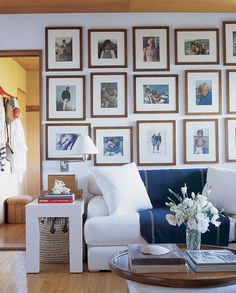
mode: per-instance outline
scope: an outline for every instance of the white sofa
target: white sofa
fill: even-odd
[[[133,243],[147,243],[140,234],[139,213],[137,212],[130,212],[129,214],[120,216],[117,215],[113,216],[109,216],[107,207],[100,190],[97,185],[92,176],[90,176],[88,180],[88,191],[92,196],[88,204],[87,211],[87,217],[84,228],[85,241],[87,245],[87,249],[88,267],[90,271],[109,270],[108,259],[117,252],[127,249],[127,245]],[[230,241],[235,241],[235,232],[236,214],[232,217],[230,217]]]

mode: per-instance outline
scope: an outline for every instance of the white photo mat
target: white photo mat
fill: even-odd
[[[236,22],[223,22],[224,36],[224,64],[227,65],[235,65],[236,63],[236,44],[234,43],[235,41],[233,37],[233,34],[236,34]]]
[[[225,120],[226,126],[226,147],[227,161],[236,161],[236,118],[226,118],[226,122]]]
[[[236,113],[236,70],[227,70],[227,82],[228,104],[228,113]]]

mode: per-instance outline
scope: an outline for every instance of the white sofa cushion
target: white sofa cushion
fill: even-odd
[[[92,197],[90,201],[89,202],[87,209],[87,218],[89,218],[101,216],[108,216],[109,214],[107,206],[102,195],[97,195],[93,197]]]
[[[224,211],[229,214],[236,214],[236,194],[235,190],[236,184],[236,170],[223,168],[214,167],[210,166],[207,172],[207,181],[205,187],[204,185],[203,194],[205,194],[209,187],[211,191],[208,196],[209,201],[219,209],[224,208]]]
[[[85,240],[88,245],[103,245],[107,246],[112,245],[126,245],[132,243],[147,243],[140,234],[139,213],[137,212],[131,212],[123,216],[117,215],[97,217],[94,217],[86,220],[84,230],[84,234]]]
[[[88,177],[88,182],[87,186],[88,192],[92,195],[102,195],[102,192],[98,186],[95,180],[93,175],[91,173]]]
[[[101,190],[108,208],[109,215],[118,214],[125,214],[131,211],[136,211],[140,209],[148,209],[153,207],[151,203],[145,187],[138,171],[137,167],[135,163],[132,163],[117,167],[99,168],[97,167],[93,168],[93,174],[97,184],[100,189]]]

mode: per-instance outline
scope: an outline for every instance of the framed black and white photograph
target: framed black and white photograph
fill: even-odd
[[[224,59],[224,65],[236,66],[236,21],[226,21],[224,22],[223,23],[223,39]]]
[[[108,68],[112,67],[117,68],[123,68],[127,67],[127,29],[89,29],[88,32],[88,68]]]
[[[210,28],[202,29],[195,28],[197,29],[175,29],[175,64],[219,64],[219,29]]]
[[[186,119],[184,122],[184,145],[185,149],[184,154],[184,163],[188,164],[216,163],[218,162],[218,119],[206,119],[190,120]]]
[[[128,107],[127,105],[128,101],[127,96],[127,73],[91,73],[91,117],[127,117],[128,113],[127,111]]]
[[[45,27],[45,46],[46,46],[45,50],[46,56],[45,55],[46,63],[46,71],[81,71],[83,66],[82,65],[82,27]]]
[[[133,27],[133,67],[134,71],[160,71],[169,70],[170,67],[169,62],[169,27],[165,26],[161,27],[153,26],[151,27]]]
[[[225,118],[225,124],[226,142],[226,161],[229,162],[236,162],[236,118]]]
[[[134,113],[178,113],[178,75],[134,75]]]
[[[47,120],[51,121],[52,120],[84,120],[85,118],[86,97],[85,96],[85,76],[67,76],[69,75],[61,76],[46,76],[46,88],[47,110]]]
[[[89,123],[73,124],[67,124],[46,124],[46,160],[82,160],[82,156],[78,152],[78,137],[82,135],[87,135],[91,136],[91,127]]]
[[[137,122],[137,145],[138,165],[176,165],[176,124],[175,120],[141,120]]]
[[[189,70],[185,72],[186,84],[186,114],[190,115],[194,114],[195,115],[221,114],[221,70]]]
[[[236,93],[236,70],[227,70],[226,73],[226,79],[227,87],[226,85],[227,101],[227,113],[230,114],[236,114]]]
[[[94,127],[94,140],[99,152],[95,157],[94,165],[120,165],[132,162],[133,160],[133,134],[132,127],[124,126],[119,126],[117,127]]]

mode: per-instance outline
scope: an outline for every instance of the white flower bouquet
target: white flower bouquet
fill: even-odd
[[[166,204],[174,214],[167,214],[166,217],[167,220],[170,225],[176,225],[180,226],[181,224],[185,225],[187,229],[192,230],[198,231],[200,233],[205,233],[208,229],[210,222],[218,228],[221,222],[218,221],[219,217],[223,210],[219,211],[216,207],[214,207],[212,203],[208,201],[207,196],[210,193],[210,189],[208,190],[207,195],[196,194],[192,191],[191,196],[188,196],[186,183],[181,189],[182,196],[176,193],[169,189],[169,192],[174,195],[179,202],[177,205],[174,200],[169,197],[170,202],[166,202]]]

